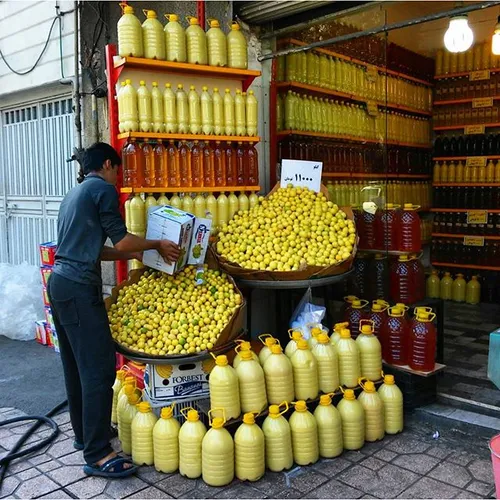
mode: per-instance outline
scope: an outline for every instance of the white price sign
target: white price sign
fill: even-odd
[[[283,159],[282,162],[280,187],[285,187],[291,185],[301,187],[306,187],[316,192],[320,192],[322,172],[322,162]]]

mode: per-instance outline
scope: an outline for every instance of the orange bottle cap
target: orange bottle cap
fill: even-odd
[[[318,343],[323,344],[328,344],[329,342],[329,338],[327,334],[325,333],[322,333],[317,336]]]
[[[217,366],[227,366],[228,364],[228,360],[226,355],[221,355],[217,356],[215,361]]]
[[[308,350],[309,348],[307,341],[305,339],[301,339],[297,341],[297,348],[300,350]]]

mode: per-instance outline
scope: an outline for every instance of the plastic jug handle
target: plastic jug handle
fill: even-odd
[[[210,352],[210,355],[214,358],[212,359],[216,360],[217,356],[212,352]]]
[[[288,411],[289,407],[289,405],[287,401],[283,401],[282,403],[278,405],[278,408],[280,408],[284,406],[285,409],[278,414],[282,415]]]
[[[343,386],[339,386],[339,388],[342,394],[345,394],[345,390],[344,390]]]
[[[434,313],[433,312],[429,313],[430,315],[429,320],[431,321],[429,322],[433,322],[436,318],[438,316]]]
[[[293,337],[292,335],[295,330],[296,332],[296,329],[294,329],[290,328],[289,330],[288,328],[288,334],[290,339],[294,338]]]
[[[359,377],[358,379],[358,383],[363,390],[365,387],[365,386],[363,382],[365,380],[369,380],[365,377]]]
[[[217,411],[221,411],[223,416],[222,417],[225,425],[226,421],[227,422],[226,418],[225,409],[222,407],[218,408],[214,408],[210,409],[207,413],[209,418],[209,424],[211,427],[213,420],[213,415],[212,417],[213,412]]]
[[[207,18],[206,21],[209,27],[211,26],[211,22],[214,21],[218,21],[217,19],[210,17],[211,18]]]
[[[359,322],[359,330],[361,331],[362,326],[365,324],[369,324],[372,328],[372,333],[375,329],[375,324],[373,320],[363,319],[362,318]]]
[[[258,338],[265,346],[265,339],[268,338],[273,338],[273,335],[272,335],[268,333],[266,333],[259,335]],[[278,343],[277,339],[276,340]]]
[[[147,18],[147,13],[149,9],[142,9],[142,11],[145,17]]]
[[[128,6],[127,2],[120,2],[119,5],[121,7],[122,13],[123,15],[125,7]]]
[[[187,412],[195,409],[192,407],[185,407],[181,409],[180,412],[183,416],[183,417],[187,419]]]
[[[432,313],[432,308],[427,306],[418,306],[414,308],[414,313],[415,317],[417,315],[419,311],[423,311],[428,313]]]

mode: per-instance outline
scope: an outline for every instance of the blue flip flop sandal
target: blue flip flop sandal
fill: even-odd
[[[86,464],[83,468],[84,474],[91,476],[96,476],[108,478],[118,478],[127,477],[136,473],[139,467],[135,465],[126,469],[125,464],[133,464],[133,462],[120,456],[118,456],[109,460],[100,466]]]

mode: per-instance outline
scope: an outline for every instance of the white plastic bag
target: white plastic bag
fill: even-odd
[[[326,307],[316,305],[312,303],[312,293],[311,288],[308,288],[298,305],[293,314],[290,323],[290,328],[301,332],[304,339],[309,339],[311,335],[310,331],[313,326],[317,326],[321,328],[321,323],[326,313]]]
[[[40,270],[37,266],[33,266],[26,263],[19,265],[13,265],[0,263],[0,335],[16,340],[33,340],[35,336],[35,321],[39,320],[44,317],[42,298],[42,288]]]

